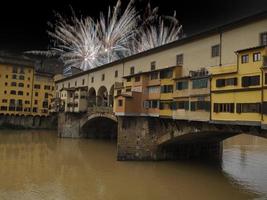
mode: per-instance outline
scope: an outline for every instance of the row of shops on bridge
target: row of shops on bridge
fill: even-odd
[[[187,76],[181,76],[183,68],[182,66],[171,67],[164,69],[130,75],[124,77],[124,88],[115,88],[119,94],[115,96],[115,102],[114,111],[117,116],[145,116],[167,118],[182,120],[197,121],[209,121],[213,123],[225,123],[245,125],[254,125],[266,127],[267,123],[267,49],[265,45],[236,51],[237,61],[236,65],[222,66],[217,66],[190,72]]]

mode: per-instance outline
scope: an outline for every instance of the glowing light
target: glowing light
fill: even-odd
[[[123,12],[121,8],[121,1],[119,0],[112,10],[109,6],[107,17],[101,12],[99,19],[94,21],[91,17],[79,18],[74,14],[69,20],[56,13],[57,19],[54,24],[50,24],[51,30],[47,31],[51,39],[51,47],[46,51],[30,51],[26,53],[39,54],[49,56],[58,56],[64,63],[66,67],[73,66],[85,70],[99,66],[122,58],[140,52],[169,43],[178,39],[182,36],[182,26],[179,24],[175,14],[172,16],[159,16],[157,7],[153,9],[148,5],[143,15],[138,14],[134,5],[134,0],[131,0]]]

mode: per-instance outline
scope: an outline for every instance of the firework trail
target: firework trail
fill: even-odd
[[[121,1],[119,0],[112,10],[110,6],[106,17],[102,12],[99,18],[96,22],[90,17],[82,18],[78,18],[73,11],[71,19],[66,19],[61,16],[62,15],[56,14],[57,19],[55,23],[50,25],[51,30],[47,32],[51,39],[51,47],[46,51],[29,51],[26,53],[38,54],[48,56],[57,56],[63,61],[66,67],[76,67],[85,70],[93,68],[122,58],[127,56],[154,48],[174,41],[180,38],[182,30],[182,26],[180,26],[175,16],[160,16],[158,13],[158,7],[152,9],[149,3],[142,17],[136,10],[134,4],[134,0],[131,0],[123,12],[121,8]]]

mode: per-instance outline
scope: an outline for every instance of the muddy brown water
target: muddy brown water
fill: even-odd
[[[262,200],[267,199],[267,139],[246,135],[241,135],[225,140],[221,166],[210,163],[188,161],[166,162],[116,162],[116,142],[84,139],[61,139],[56,137],[56,132],[50,131],[25,130],[21,131],[13,130],[0,130],[0,200],[7,200],[92,200],[196,200],[240,200],[249,199]]]

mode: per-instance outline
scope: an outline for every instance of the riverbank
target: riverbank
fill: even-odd
[[[9,115],[0,115],[0,129],[48,129],[53,130],[57,129],[57,115],[53,115],[45,117],[35,116],[27,116]]]

